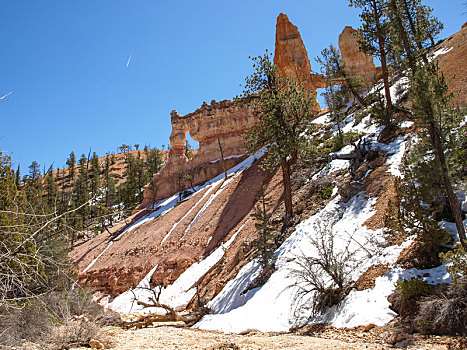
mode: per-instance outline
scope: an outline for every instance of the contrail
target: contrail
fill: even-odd
[[[127,69],[128,68],[132,57],[132,55],[130,55],[126,64]]]
[[[0,100],[2,100],[12,94],[12,91],[10,91],[10,92],[1,97]]]

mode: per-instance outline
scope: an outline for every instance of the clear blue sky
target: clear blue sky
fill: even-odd
[[[101,156],[124,143],[156,146],[167,145],[170,133],[170,111],[175,109],[183,115],[192,112],[205,101],[230,99],[241,91],[239,85],[251,71],[249,56],[262,54],[266,48],[272,52],[274,48],[276,16],[283,11],[299,29],[313,64],[315,56],[330,43],[337,44],[338,35],[346,25],[359,26],[358,10],[347,7],[348,0],[311,1],[307,0],[244,0],[230,1],[208,0],[189,1],[131,0],[84,0],[74,1],[0,0],[0,97],[12,90],[7,102],[0,102],[0,150],[9,153],[22,166],[22,174],[26,173],[28,165],[34,160],[47,167],[54,161],[56,166],[63,166],[72,149],[77,155],[88,152],[90,147]],[[466,20],[464,0],[427,0],[446,27],[441,37],[457,32]],[[125,67],[131,54],[130,65]]]

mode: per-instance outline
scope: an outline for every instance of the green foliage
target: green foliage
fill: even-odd
[[[319,190],[317,195],[318,195],[319,198],[324,200],[328,199],[332,196],[333,190],[333,188],[329,186],[330,187],[325,187]]]
[[[75,170],[76,158],[74,153],[73,150],[70,154],[69,158],[67,159],[66,164],[67,164],[69,168],[69,172],[71,180],[73,180],[75,175]]]
[[[271,211],[272,201],[265,193],[263,188],[257,195],[258,203],[255,207],[254,213],[252,215],[255,220],[255,225],[257,237],[253,242],[253,244],[259,252],[259,260],[263,270],[267,270],[273,266],[274,252],[275,251],[274,234],[276,230],[276,226],[271,219],[273,212]]]
[[[392,113],[388,110],[384,101],[383,97],[379,91],[374,94],[375,101],[376,100],[374,104],[370,108],[370,113],[373,120],[376,121],[377,125],[386,127],[387,132],[394,130],[395,126],[394,121],[392,117]]]
[[[185,156],[189,159],[191,159],[193,158],[193,154],[192,147],[188,140],[189,139],[186,139],[184,148],[184,152]]]
[[[359,31],[361,37],[359,41],[361,50],[372,55],[377,55],[381,62],[381,68],[386,101],[386,108],[389,115],[392,115],[392,103],[390,94],[389,73],[387,62],[388,53],[391,49],[390,32],[390,20],[386,14],[386,10],[387,0],[349,0],[349,5],[361,9],[360,17],[362,25]]]
[[[285,213],[285,220],[289,220],[293,213],[290,175],[292,166],[307,143],[306,135],[313,127],[310,121],[315,104],[314,99],[305,86],[304,82],[287,77],[283,77],[270,59],[270,55],[266,52],[263,56],[253,57],[253,66],[255,70],[251,76],[247,77],[242,98],[236,98],[237,103],[243,104],[247,103],[258,118],[258,124],[246,132],[247,150],[251,155],[263,147],[265,152],[265,156],[261,166],[266,169],[275,169],[279,164],[282,168],[283,178]]]
[[[321,51],[321,57],[319,57],[315,60],[321,65],[321,72],[324,76],[328,86],[325,88],[325,92],[322,94],[329,109],[330,116],[329,119],[337,129],[339,138],[340,148],[342,147],[344,142],[342,132],[343,122],[345,118],[345,109],[348,98],[348,92],[344,84],[336,85],[338,77],[342,76],[343,70],[341,69],[342,61],[338,51],[332,44],[330,47]]]
[[[419,128],[418,136],[419,140],[415,145],[412,151],[414,168],[430,167],[426,173],[417,176],[417,180],[430,186],[433,191],[432,200],[439,202],[449,208],[455,221],[460,239],[465,249],[466,243],[465,229],[462,223],[460,205],[453,190],[452,176],[456,173],[456,157],[463,152],[456,151],[465,143],[465,132],[460,126],[464,118],[453,102],[455,96],[449,92],[449,87],[444,74],[436,62],[429,62],[418,69],[411,82],[410,96],[413,107],[413,115]],[[436,197],[438,189],[442,189],[441,200]],[[441,186],[435,187],[430,185],[438,180]]]
[[[427,49],[430,45],[434,45],[434,38],[439,34],[443,27],[436,17],[432,16],[432,10],[430,7],[423,5],[421,0],[387,0],[386,14],[389,19],[389,35],[391,43],[391,51],[390,56],[392,65],[401,71],[408,70],[413,74],[418,70],[420,58],[422,58],[425,64],[428,63],[427,55]]]
[[[441,253],[440,256],[441,261],[446,264],[446,269],[448,273],[449,273],[454,284],[456,284],[463,278],[467,278],[467,251],[463,248],[461,244],[457,244],[454,250],[445,253]]]
[[[443,248],[442,246],[448,243],[451,238],[447,232],[440,227],[436,217],[442,210],[442,206],[434,204],[427,205],[433,201],[432,193],[433,189],[419,181],[420,177],[415,171],[414,167],[404,164],[402,170],[404,173],[404,180],[397,179],[395,185],[396,192],[395,201],[389,204],[389,209],[385,218],[385,226],[392,230],[394,235],[405,237],[408,233],[417,235],[417,240],[420,244],[418,255],[420,256],[419,267],[430,267],[439,265],[439,254]],[[424,175],[428,177],[429,173]]]
[[[247,103],[252,108],[259,119],[258,126],[248,131],[246,135],[248,152],[253,154],[261,147],[265,146],[266,156],[262,166],[267,169],[273,169],[287,159],[296,157],[297,152],[304,147],[306,140],[304,133],[309,132],[312,126],[310,122],[314,101],[312,97],[301,83],[287,77],[282,76],[275,65],[271,62],[268,53],[264,55],[253,58],[255,71],[252,75],[246,78],[245,88],[241,99],[237,97],[236,101],[240,103]]]
[[[415,301],[424,296],[430,295],[431,288],[429,284],[425,281],[413,277],[409,280],[404,279],[395,283],[396,290],[400,292],[403,300],[407,302],[411,301]]]

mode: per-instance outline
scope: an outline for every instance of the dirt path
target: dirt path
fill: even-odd
[[[108,348],[115,350],[160,349],[168,350],[173,349],[203,349],[216,350],[239,349],[243,350],[276,349],[288,349],[301,350],[308,349],[389,349],[394,347],[381,343],[379,339],[368,337],[361,338],[357,336],[344,338],[336,334],[337,339],[322,338],[289,334],[267,333],[253,332],[246,335],[228,334],[217,332],[167,326],[161,326],[127,331],[117,328],[107,329],[101,337]],[[430,343],[425,341],[421,343],[418,341],[408,347],[408,349],[448,349],[448,345]]]

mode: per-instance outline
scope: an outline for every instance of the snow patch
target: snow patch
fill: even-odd
[[[432,54],[431,53],[430,57],[429,57],[431,61],[435,59],[435,58],[439,56],[447,53],[454,49],[452,47],[448,49],[444,48],[441,48],[437,50]]]

